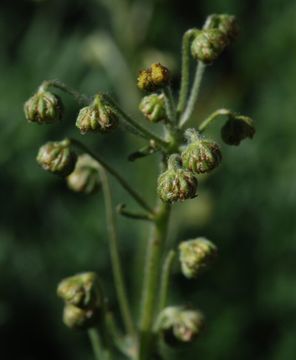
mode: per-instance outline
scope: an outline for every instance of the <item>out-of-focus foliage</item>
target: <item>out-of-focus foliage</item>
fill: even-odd
[[[176,206],[170,237],[171,243],[202,235],[210,239],[219,247],[219,259],[213,269],[196,281],[185,280],[177,269],[173,277],[172,304],[178,305],[181,300],[198,306],[207,314],[207,331],[190,350],[169,354],[172,360],[186,355],[188,359],[253,359],[294,360],[296,351],[295,335],[296,287],[296,229],[294,217],[296,209],[296,129],[295,116],[296,70],[296,4],[293,0],[246,1],[222,0],[187,2],[163,0],[137,1],[139,7],[131,7],[134,0],[127,1],[127,16],[134,16],[134,21],[127,22],[122,9],[125,0],[1,1],[0,30],[0,117],[1,211],[0,234],[0,320],[1,356],[6,359],[93,359],[86,336],[68,330],[61,324],[62,305],[55,295],[56,285],[61,278],[85,270],[97,270],[110,297],[111,305],[116,309],[107,246],[101,194],[86,198],[68,191],[64,182],[41,171],[34,159],[39,146],[47,140],[60,140],[66,135],[80,136],[74,125],[78,108],[71,99],[64,96],[66,115],[63,123],[50,126],[26,124],[22,109],[23,103],[43,80],[57,78],[89,94],[98,90],[111,91],[133,114],[142,119],[136,107],[139,97],[135,83],[138,68],[160,59],[175,71],[174,88],[177,89],[180,42],[184,31],[190,27],[200,26],[207,14],[215,12],[235,13],[238,17],[242,28],[239,42],[214,65],[207,70],[198,107],[192,121],[192,127],[218,107],[227,107],[252,116],[256,122],[257,133],[253,141],[246,141],[238,148],[222,146],[224,161],[218,171],[200,183],[200,198]],[[155,162],[153,158],[131,164],[126,160],[129,153],[135,150],[141,142],[119,131],[107,136],[93,135],[82,138],[121,171],[153,201],[155,196],[156,178]],[[135,315],[138,310],[140,272],[137,267],[142,263],[147,225],[119,218],[122,256],[133,260],[125,264]],[[114,186],[115,201],[130,203],[123,191]],[[212,130],[219,140],[219,125]]]

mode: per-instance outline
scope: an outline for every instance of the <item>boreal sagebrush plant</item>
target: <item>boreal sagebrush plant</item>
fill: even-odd
[[[168,293],[170,276],[175,260],[179,258],[180,270],[186,278],[194,280],[207,270],[217,256],[217,247],[205,237],[198,236],[180,243],[177,248],[164,253],[169,224],[171,208],[179,201],[197,201],[199,177],[214,171],[222,162],[222,151],[216,140],[208,137],[206,131],[209,125],[221,115],[227,118],[221,129],[221,140],[228,145],[239,145],[244,139],[253,137],[255,132],[253,119],[224,108],[217,110],[192,129],[186,126],[191,118],[197,101],[204,72],[238,36],[238,25],[234,16],[222,14],[210,15],[201,29],[196,28],[186,31],[183,37],[181,83],[178,98],[174,96],[170,83],[171,77],[169,69],[159,63],[154,63],[150,67],[139,72],[137,83],[139,89],[144,94],[138,108],[152,128],[156,122],[163,125],[163,134],[159,135],[148,127],[130,117],[109,95],[99,91],[91,97],[79,93],[58,80],[44,81],[33,96],[24,105],[25,116],[30,123],[49,124],[61,121],[63,114],[62,100],[53,90],[63,91],[73,96],[81,107],[75,123],[81,134],[95,133],[103,135],[112,131],[118,131],[119,126],[143,139],[144,146],[129,157],[130,161],[154,155],[158,156],[161,170],[155,187],[158,197],[156,204],[152,205],[107,162],[78,139],[69,138],[48,142],[40,147],[36,160],[43,169],[64,178],[70,190],[90,195],[102,190],[104,196],[114,283],[124,328],[120,328],[112,312],[108,307],[108,296],[104,291],[103,280],[93,271],[75,274],[62,280],[58,286],[57,294],[64,302],[63,322],[70,328],[88,331],[96,360],[117,359],[119,351],[125,358],[137,360],[165,359],[164,347],[187,346],[198,338],[204,327],[205,317],[201,310],[180,304],[169,304]],[[142,210],[138,212],[127,209],[123,206],[117,206],[117,211],[120,215],[136,220],[143,220],[151,223],[152,231],[148,244],[142,289],[140,316],[136,321],[131,314],[128,294],[126,290],[118,246],[118,238],[115,223],[115,209],[113,205],[108,175],[112,175],[137,203]],[[190,62],[196,62],[196,71],[192,81],[190,75]]]

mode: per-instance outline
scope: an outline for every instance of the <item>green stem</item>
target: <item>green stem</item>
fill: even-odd
[[[159,305],[158,309],[160,310],[158,312],[162,311],[165,306],[166,306],[168,294],[169,286],[169,281],[173,263],[175,259],[176,253],[174,250],[171,250],[167,255],[164,262],[162,270],[160,286]]]
[[[117,233],[116,228],[115,217],[112,204],[112,198],[111,191],[107,175],[104,169],[101,166],[100,170],[102,185],[104,196],[106,212],[108,235],[109,233],[109,241],[111,260],[115,286],[117,293],[120,308],[123,320],[127,333],[133,335],[135,332],[131,314],[127,298],[127,294],[124,282],[122,268],[119,253]]]
[[[190,118],[193,112],[199,93],[201,83],[206,65],[199,61],[196,68],[196,72],[194,80],[189,99],[188,100],[185,110],[181,116],[180,121],[180,127],[181,129]]]
[[[99,163],[100,163],[103,168],[108,171],[111,175],[117,179],[117,180],[121,185],[138,203],[140,205],[146,210],[150,213],[152,214],[154,211],[146,202],[128,183],[125,179],[110,166],[101,158],[89,149],[84,144],[79,141],[75,139],[70,139],[71,143],[79,148],[83,151],[87,153]]]
[[[127,210],[125,204],[119,204],[116,208],[117,212],[121,215],[130,218],[140,220],[153,221],[153,216],[149,214],[145,213],[140,213],[132,211]]]
[[[40,89],[46,89],[50,86],[54,87],[65,92],[74,97],[77,102],[81,105],[88,105],[90,101],[90,99],[85,95],[81,94],[75,90],[63,83],[58,80],[46,80],[41,84]]]
[[[213,120],[220,116],[229,115],[231,114],[231,111],[226,109],[219,109],[214,112],[207,118],[202,122],[198,128],[198,131],[201,133],[208,127]]]
[[[163,249],[167,234],[170,211],[171,205],[164,203],[160,203],[158,209],[157,218],[153,227],[151,237],[149,241],[148,246],[145,265],[141,312],[140,325],[140,344],[139,359],[142,360],[150,359],[151,352],[153,349],[153,331],[152,326],[154,321],[157,290],[160,272],[160,262],[162,255]]]
[[[183,36],[182,49],[182,65],[181,84],[180,88],[179,99],[177,108],[178,114],[182,114],[185,108],[188,94],[189,90],[189,86],[190,80],[189,82],[190,72],[190,46],[191,40],[195,33],[196,33],[197,29],[191,29],[187,31],[186,31]]]
[[[167,149],[168,145],[164,140],[148,130],[134,120],[121,109],[114,101],[111,97],[105,94],[103,95],[105,99],[124,120],[134,128],[141,133],[141,135],[147,139],[148,140],[154,140],[159,146],[160,147],[165,150]]]
[[[176,111],[174,99],[172,93],[171,87],[169,86],[165,87],[162,92],[164,96],[165,102],[165,106],[167,115],[170,122],[174,124],[175,122],[176,124]]]
[[[104,360],[105,358],[104,352],[102,348],[102,344],[100,336],[98,330],[94,328],[92,328],[88,330],[88,333],[92,347],[94,354],[96,360]]]

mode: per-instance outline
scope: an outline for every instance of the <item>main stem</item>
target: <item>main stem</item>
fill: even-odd
[[[111,260],[116,291],[123,320],[127,333],[133,335],[135,332],[131,314],[127,298],[127,294],[124,282],[122,268],[120,259],[117,235],[114,212],[112,204],[112,200],[111,191],[107,175],[102,166],[100,170],[102,186],[104,195],[106,211],[107,222],[107,226],[109,237],[109,241]]]
[[[160,202],[158,206],[157,216],[153,227],[151,237],[149,241],[148,246],[145,267],[142,301],[140,324],[140,341],[139,360],[143,360],[150,359],[151,353],[153,349],[153,329],[152,329],[154,318],[158,284],[160,276],[160,265],[164,246],[167,234],[170,211],[171,206],[168,204]]]
[[[102,348],[102,344],[101,341],[100,336],[97,329],[93,328],[92,328],[88,330],[88,333],[92,347],[94,355],[96,360],[104,360],[105,358],[104,352]]]

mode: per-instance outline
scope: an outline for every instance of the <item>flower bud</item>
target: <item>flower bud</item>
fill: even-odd
[[[189,171],[181,167],[181,160],[178,154],[174,154],[169,157],[168,164],[168,169],[159,176],[158,181],[158,186],[157,188],[159,196],[164,202],[172,203],[177,201],[181,201],[192,198],[196,197],[197,185],[198,185],[197,180],[193,174]]]
[[[82,309],[71,304],[66,303],[64,308],[63,317],[63,321],[66,326],[72,329],[79,329],[84,330],[93,327],[98,322],[99,316],[99,310],[98,308],[88,309]]]
[[[226,37],[228,42],[228,44],[230,44],[236,40],[239,34],[239,26],[236,17],[231,15],[225,14],[214,14],[210,16],[209,16],[206,23],[205,28],[210,29],[217,29],[221,31]]]
[[[192,43],[191,48],[192,55],[195,59],[200,61],[206,64],[210,64],[211,63],[218,58],[225,48],[227,44],[227,39],[225,35],[220,30],[216,29],[205,29],[197,33]]]
[[[63,111],[63,106],[60,98],[54,94],[48,91],[40,90],[30,98],[24,105],[24,110],[26,119],[30,122],[34,122],[40,124],[49,124],[61,120],[62,115]]]
[[[247,138],[252,138],[255,134],[255,129],[253,120],[250,117],[238,115],[234,115],[230,115],[227,121],[221,130],[221,136],[224,142],[229,145],[239,145],[241,141]]]
[[[79,129],[82,134],[93,132],[108,132],[112,130],[118,126],[119,119],[117,114],[112,107],[107,103],[104,100],[101,95],[96,95],[93,100],[91,104],[81,109],[79,113],[76,121],[76,125]]]
[[[163,88],[169,84],[170,77],[169,70],[165,67],[159,63],[155,63],[150,66],[150,68],[143,70],[141,70],[138,76],[138,88],[141,90],[148,91],[146,92],[151,92],[159,90]]]
[[[77,158],[75,153],[70,149],[70,141],[66,139],[60,142],[49,142],[44,145],[40,148],[36,159],[39,165],[45,170],[61,176],[67,176],[74,170]]]
[[[185,135],[188,140],[188,144],[184,150],[181,155],[183,166],[187,169],[197,174],[209,172],[218,166],[221,162],[222,156],[219,146],[215,142],[205,138],[198,134],[195,129],[186,129]]]
[[[96,274],[92,272],[85,272],[77,275],[66,278],[60,282],[58,286],[57,291],[58,296],[62,298],[65,302],[81,309],[88,309],[92,308],[99,307],[102,301],[102,294],[101,296],[99,281]]]
[[[165,103],[164,96],[163,94],[157,95],[159,94],[152,94],[144,97],[141,102],[139,106],[140,111],[141,111],[148,120],[154,123],[167,120],[167,117],[165,107]]]
[[[183,307],[176,306],[172,306],[164,309],[160,314],[158,318],[157,327],[158,331],[162,334],[164,341],[169,345],[173,346],[192,342],[201,332],[204,327],[204,317],[201,312],[194,310],[187,309]]]
[[[100,180],[99,167],[97,162],[87,154],[79,155],[74,171],[67,177],[67,182],[68,186],[72,191],[87,194],[92,194],[96,192],[100,187]]]
[[[217,255],[217,249],[215,245],[211,242],[205,238],[199,236],[199,238],[182,242],[179,246],[179,253],[182,272],[186,278],[195,278],[202,272],[209,267]]]

